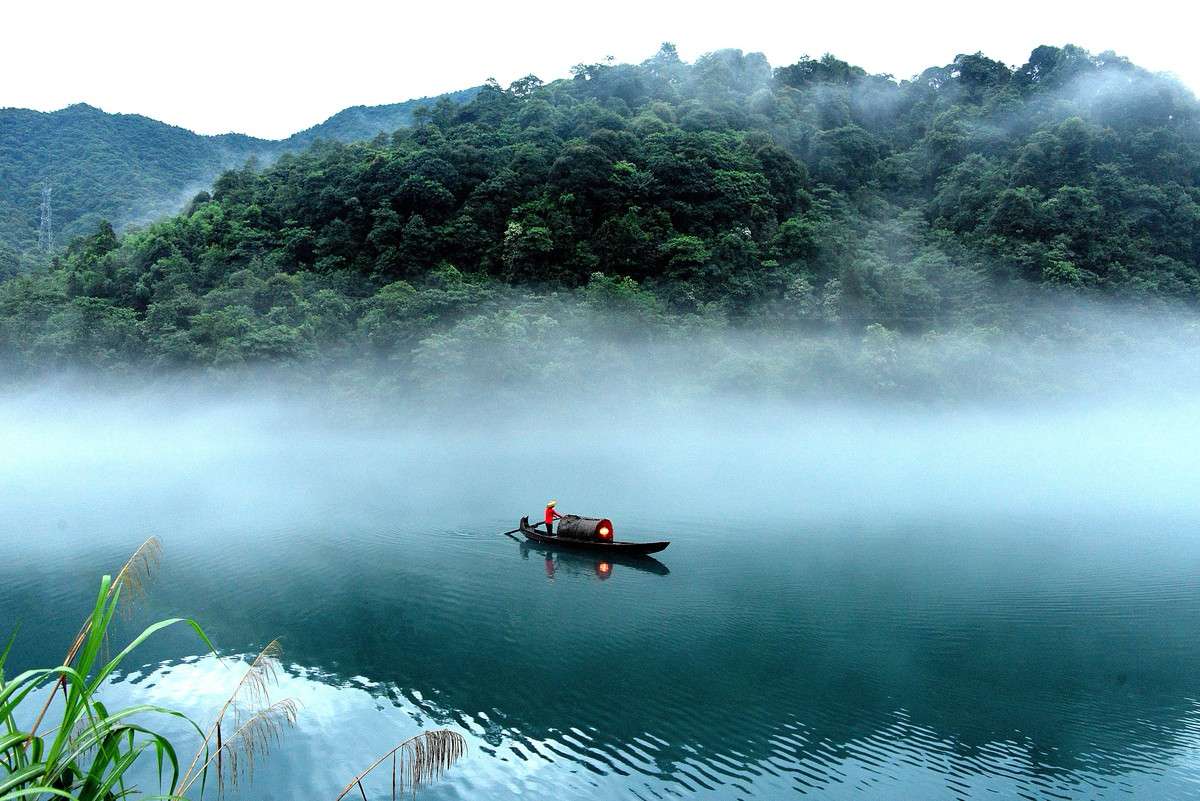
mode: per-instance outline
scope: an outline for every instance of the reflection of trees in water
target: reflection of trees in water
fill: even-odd
[[[338,542],[305,542],[267,560],[232,560],[218,577],[193,562],[168,563],[146,611],[152,617],[184,610],[193,613],[222,647],[241,648],[283,633],[286,660],[396,686],[438,723],[487,714],[493,740],[516,732],[535,740],[552,740],[574,728],[590,733],[593,748],[618,752],[647,733],[665,742],[651,756],[663,773],[688,760],[722,758],[743,765],[775,759],[788,763],[863,758],[863,743],[873,743],[886,762],[891,741],[910,737],[952,754],[956,763],[983,764],[999,743],[1044,774],[1085,769],[1100,773],[1147,768],[1147,753],[1165,759],[1194,743],[1196,676],[1200,644],[1177,635],[1195,620],[1196,598],[1142,597],[1124,614],[1099,614],[1096,606],[1051,604],[1052,599],[1025,598],[1020,609],[997,602],[992,589],[948,588],[944,574],[907,575],[905,570],[852,572],[814,560],[802,571],[778,568],[784,554],[728,554],[728,568],[674,559],[669,578],[615,564],[618,581],[547,581],[529,562],[545,561],[548,552],[530,548],[481,555],[475,542],[442,544],[425,552],[382,549],[348,558]],[[594,577],[595,558],[551,553],[558,575]]]

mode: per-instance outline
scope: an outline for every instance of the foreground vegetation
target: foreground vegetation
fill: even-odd
[[[261,758],[286,728],[296,722],[297,705],[289,699],[272,702],[269,691],[277,668],[278,644],[271,643],[253,660],[206,732],[178,711],[149,703],[111,710],[102,700],[104,686],[139,645],[159,631],[178,624],[190,625],[208,651],[216,651],[196,621],[171,618],[148,627],[111,659],[104,657],[108,634],[122,595],[137,594],[157,563],[160,547],[153,538],[142,545],[115,578],[104,576],[94,607],[59,668],[26,670],[8,679],[3,675],[12,640],[0,655],[0,801],[67,799],[78,801],[108,801],[145,795],[135,780],[146,777],[151,763],[159,786],[150,796],[179,799],[202,796],[208,781],[215,781],[218,795],[226,785],[246,778],[255,758]],[[366,798],[365,777],[385,764],[391,767],[390,798],[436,779],[465,752],[465,740],[454,731],[433,730],[404,741],[352,779],[336,798],[340,800],[356,789]],[[182,765],[177,743],[150,727],[147,720],[186,720],[201,744],[189,763]]]
[[[1146,310],[1200,300],[1200,110],[1194,97],[1174,80],[1146,72],[1110,53],[1094,56],[1076,47],[1040,47],[1016,71],[976,53],[899,82],[827,57],[774,69],[759,55],[724,50],[687,65],[667,46],[641,65],[579,64],[573,78],[544,84],[532,75],[505,88],[491,84],[464,106],[443,102],[416,114],[416,126],[355,145],[320,145],[263,169],[228,171],[179,216],[119,238],[108,225],[75,242],[48,268],[0,283],[0,353],[15,376],[80,365],[103,371],[292,364],[319,371],[357,361],[368,376],[438,384],[478,359],[488,376],[529,377],[544,364],[579,365],[635,345],[666,346],[732,330],[768,330],[796,342],[846,336],[861,349],[908,338],[1078,338],[1080,330],[1053,314],[1028,314],[1049,295],[1100,296]],[[877,359],[858,350],[846,359],[868,384],[888,384],[871,366]]]

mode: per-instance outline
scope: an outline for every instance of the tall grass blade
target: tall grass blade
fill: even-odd
[[[161,561],[162,547],[160,539],[152,536],[143,542],[135,551],[118,572],[116,581],[111,583],[102,594],[106,602],[110,595],[126,588],[131,600],[144,597],[145,588]],[[86,619],[63,660],[64,665],[70,666],[84,643],[95,620],[93,616]],[[55,685],[30,729],[30,741],[35,736],[57,692],[66,690],[65,679],[61,679]]]
[[[164,797],[178,798],[179,761],[170,740],[131,719],[153,714],[173,716],[188,722],[200,737],[203,731],[178,711],[145,704],[110,711],[97,697],[98,691],[129,655],[147,639],[168,626],[186,622],[211,650],[213,645],[196,622],[188,619],[169,619],[149,626],[111,659],[98,663],[125,587],[133,586],[131,576],[145,576],[158,551],[152,544],[126,566],[125,577],[103,578],[92,610],[68,654],[70,663],[51,669],[25,671],[7,682],[0,672],[0,722],[8,733],[0,732],[0,801],[27,799],[42,801],[58,797],[86,801],[117,801],[138,794],[139,789],[127,783],[129,772],[143,755],[151,751],[157,768],[160,790],[167,790]],[[61,688],[63,700],[44,736],[35,731],[46,720],[47,702],[27,733],[17,725],[15,713],[31,693],[52,686],[51,700]],[[0,656],[0,667],[6,659],[11,643]]]

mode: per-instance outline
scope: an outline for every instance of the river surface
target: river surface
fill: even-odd
[[[434,799],[956,799],[960,798],[1179,799],[1200,797],[1200,504],[1194,407],[1134,415],[1123,409],[1014,416],[772,410],[760,418],[690,417],[590,424],[572,440],[568,422],[529,433],[530,423],[439,432],[428,427],[340,428],[332,410],[304,423],[276,408],[158,412],[122,405],[57,410],[28,404],[6,407],[0,479],[0,630],[21,626],[8,670],[60,660],[105,571],[114,571],[145,536],[159,536],[165,555],[145,598],[113,634],[120,641],[162,616],[194,616],[225,656],[249,655],[280,636],[284,669],[272,697],[298,700],[300,717],[232,799],[331,799],[353,775],[394,743],[427,727],[450,726],[468,737],[469,754],[419,797]],[[154,639],[104,692],[112,704],[143,700],[174,705],[205,723],[241,674],[180,629]],[[499,534],[554,495],[564,511],[610,516],[620,537],[672,539],[658,560],[624,563],[532,547]],[[388,778],[381,775],[367,789],[386,798]]]

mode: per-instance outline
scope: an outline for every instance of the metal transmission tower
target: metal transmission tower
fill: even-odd
[[[42,190],[41,219],[39,233],[39,247],[44,252],[49,252],[53,245],[52,217],[51,200],[52,190],[50,186],[43,186]]]

